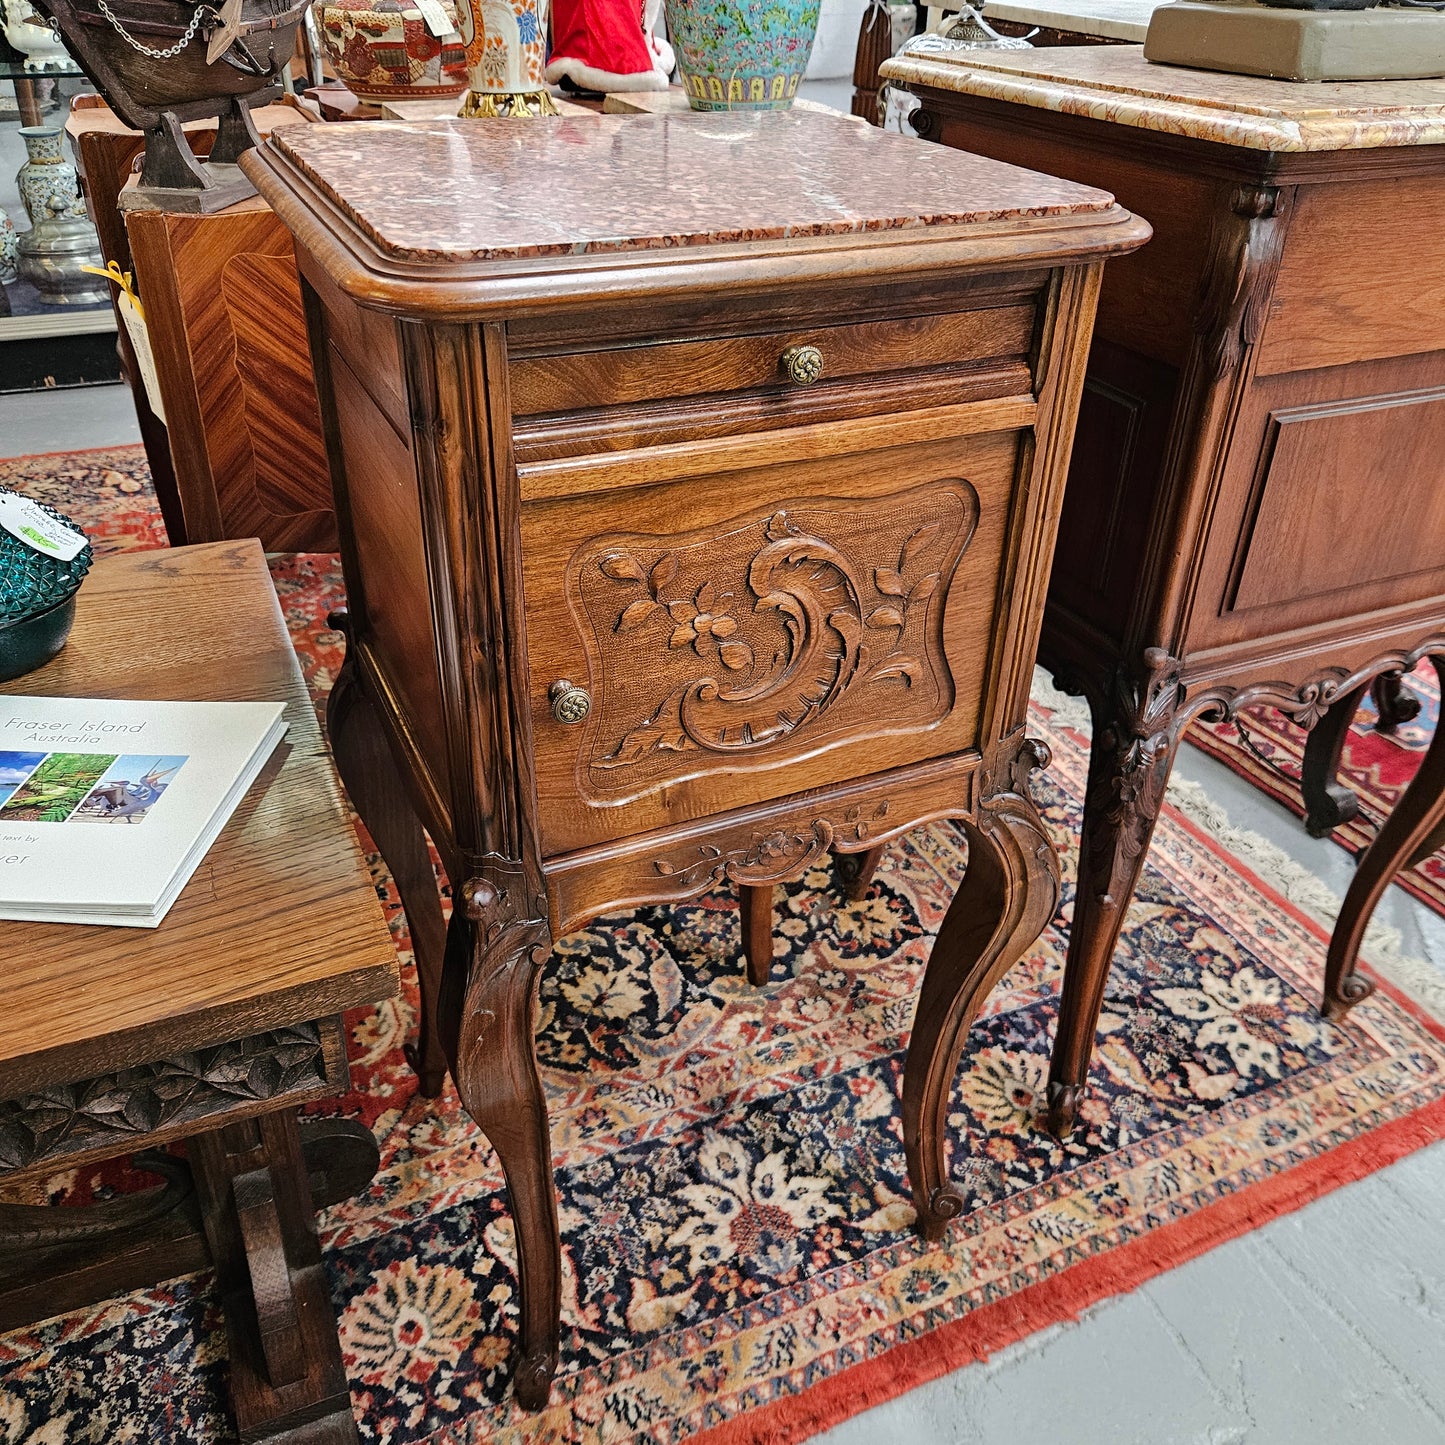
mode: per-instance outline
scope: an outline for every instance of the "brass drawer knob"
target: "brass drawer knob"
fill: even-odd
[[[790,346],[781,355],[781,367],[790,380],[799,385],[811,385],[819,379],[823,372],[823,357],[818,347],[811,345]]]
[[[590,714],[591,698],[586,690],[576,686],[567,680],[558,680],[551,685],[549,692],[552,714],[557,722],[564,725],[572,725],[582,722]]]

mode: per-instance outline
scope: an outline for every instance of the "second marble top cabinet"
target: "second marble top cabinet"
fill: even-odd
[[[766,978],[771,888],[832,850],[864,854],[931,818],[964,819],[971,865],[925,971],[906,1068],[903,1134],[921,1229],[935,1238],[963,1203],[947,1168],[943,1121],[964,1033],[992,984],[1034,941],[1057,907],[1058,865],[1025,786],[1042,752],[1022,728],[1094,307],[1105,258],[1137,248],[1149,230],[1102,192],[810,113],[292,127],[246,158],[245,167],[297,241],[350,597],[348,658],[331,703],[332,742],[347,786],[397,879],[413,931],[425,1005],[415,1063],[431,1092],[447,1071],[502,1161],[517,1229],[522,1298],[516,1391],[524,1405],[543,1404],[557,1363],[560,1264],[546,1109],[532,1042],[536,983],[554,940],[609,909],[739,888],[752,976]],[[444,859],[455,905],[446,929],[421,825]]]

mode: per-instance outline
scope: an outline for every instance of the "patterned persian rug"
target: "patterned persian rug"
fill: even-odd
[[[362,1438],[386,1444],[791,1442],[1082,1309],[1445,1134],[1445,1031],[1385,986],[1337,1028],[1315,1014],[1324,949],[1322,932],[1167,807],[1110,985],[1093,1085],[1076,1137],[1062,1145],[1037,1127],[1072,895],[1031,955],[1001,983],[972,1033],[953,1097],[954,1167],[971,1203],[940,1246],[912,1234],[897,1102],[914,994],[931,939],[966,864],[962,833],[939,825],[894,844],[867,900],[848,906],[831,869],[820,866],[785,892],[768,988],[746,985],[733,896],[612,916],[560,943],[542,989],[538,1042],[551,1102],[565,1265],[563,1360],[550,1409],[535,1418],[516,1411],[506,1386],[516,1311],[512,1235],[495,1158],[451,1091],[421,1100],[401,1056],[415,995],[351,1020],[352,1094],[328,1108],[366,1121],[381,1141],[382,1167],[369,1193],[324,1215],[322,1238]],[[224,1441],[224,1335],[209,1277],[202,1274],[0,1337],[0,1440],[17,1445]],[[156,543],[135,450],[0,465],[0,480],[61,503],[109,545]],[[274,558],[276,586],[318,700],[338,667],[339,639],[323,623],[341,588],[331,557]],[[1037,796],[1069,870],[1087,769],[1080,737],[1038,706],[1032,724],[1055,750]],[[60,1176],[28,1197],[80,1201],[138,1182],[114,1166]],[[408,940],[388,877],[371,861],[409,978]]]
[[[1367,696],[1351,730],[1342,759],[1339,778],[1357,796],[1361,808],[1355,819],[1334,830],[1332,838],[1356,855],[1370,845],[1380,825],[1415,774],[1441,716],[1441,682],[1428,659],[1404,680],[1409,693],[1421,703],[1419,715],[1390,735],[1377,731],[1375,705]],[[1304,812],[1298,784],[1307,734],[1290,720],[1273,710],[1249,709],[1237,724],[1195,725],[1186,736],[1190,743],[1221,761],[1298,815]],[[1445,915],[1445,851],[1441,851],[1397,879],[1402,887],[1440,913]]]

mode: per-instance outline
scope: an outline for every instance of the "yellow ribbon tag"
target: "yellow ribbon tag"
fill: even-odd
[[[131,272],[121,272],[118,262],[111,260],[104,269],[88,265],[81,268],[84,272],[106,277],[115,283],[129,300],[140,319],[144,321],[144,313],[142,305],[134,287]]]
[[[116,302],[118,314],[130,339],[139,376],[130,378],[133,387],[139,381],[157,418],[165,423],[164,404],[153,351],[142,306],[135,292],[131,272],[122,273],[117,262],[112,259],[105,268],[85,266],[84,271],[107,278],[119,288],[121,293]]]

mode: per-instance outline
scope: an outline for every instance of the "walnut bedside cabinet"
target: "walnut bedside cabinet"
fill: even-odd
[[[42,669],[2,686],[6,694],[285,702],[289,732],[157,929],[4,922],[6,965],[0,984],[0,1181],[19,1183],[128,1153],[162,1181],[157,1187],[85,1206],[0,1203],[0,1330],[214,1265],[227,1325],[232,1406],[242,1445],[355,1445],[357,1434],[312,1211],[362,1191],[377,1168],[378,1148],[369,1130],[350,1120],[296,1118],[297,1106],[346,1091],[349,1071],[341,1013],[389,998],[399,990],[397,958],[317,724],[259,544],[251,539],[101,557],[78,595],[74,630],[64,651]],[[158,1150],[184,1138],[186,1159]]]
[[[1056,908],[1058,865],[1025,790],[1041,751],[1023,735],[1029,680],[1102,263],[1143,243],[1149,229],[1102,193],[807,112],[295,127],[248,155],[244,167],[293,234],[305,286],[350,599],[348,658],[333,698],[332,737],[344,778],[402,888],[428,997],[416,1063],[431,1090],[450,1066],[465,1104],[500,1155],[516,1225],[522,1300],[518,1399],[544,1403],[558,1358],[559,1242],[546,1109],[532,1043],[536,983],[554,940],[609,909],[694,896],[730,880],[744,892],[756,976],[767,953],[770,890],[831,849],[861,853],[932,818],[965,819],[972,863],[926,968],[907,1062],[903,1109],[908,1166],[922,1230],[935,1238],[963,1203],[946,1170],[942,1123],[964,1032],[990,986],[1033,942]],[[458,900],[446,935],[421,825],[436,842]]]
[[[1074,919],[1050,1083],[1052,1127],[1066,1134],[1082,1097],[1110,963],[1149,845],[1179,741],[1190,723],[1268,704],[1311,729],[1302,781],[1312,832],[1324,833],[1354,813],[1356,800],[1334,780],[1345,735],[1364,692],[1428,656],[1445,666],[1445,83],[1437,81],[1294,83],[1148,63],[1135,45],[892,59],[882,72],[921,98],[911,124],[942,144],[1106,186],[1158,224],[1154,243],[1109,272],[1099,308],[1061,534],[1042,633],[1040,661],[1089,701],[1095,724]],[[1325,964],[1324,1012],[1338,1019],[1374,986],[1353,968],[1369,914],[1398,868],[1440,846],[1445,828],[1445,734],[1361,864],[1345,900]]]

